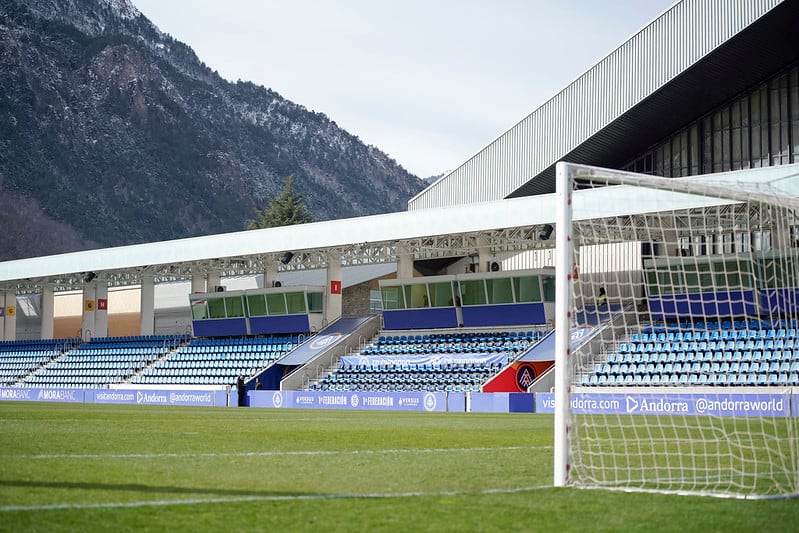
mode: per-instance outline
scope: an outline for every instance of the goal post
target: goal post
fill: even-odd
[[[559,486],[755,498],[792,497],[799,495],[799,396],[799,318],[799,166],[774,167],[687,178],[663,178],[561,162],[556,165],[556,290],[554,484]]]

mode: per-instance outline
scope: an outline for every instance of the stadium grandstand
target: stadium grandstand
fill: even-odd
[[[673,257],[691,258],[690,266],[711,275],[713,287],[740,286],[743,276],[712,276],[714,265],[747,261],[755,274],[764,255],[794,253],[799,235],[794,213],[783,214],[785,239],[767,227],[728,231],[720,214],[717,226],[691,232],[692,216],[674,218],[674,244],[637,235],[581,247],[569,270],[574,276],[576,312],[571,323],[558,322],[556,309],[556,249],[556,163],[560,161],[707,184],[723,181],[730,189],[796,179],[799,144],[799,42],[789,37],[799,16],[799,0],[763,0],[714,3],[680,0],[532,113],[411,200],[405,212],[0,262],[0,365],[4,387],[125,388],[193,387],[227,389],[241,375],[271,391],[421,391],[451,393],[549,392],[554,385],[555,329],[564,328],[586,346],[597,347],[588,366],[581,367],[578,383],[605,387],[730,386],[799,386],[796,309],[780,305],[778,314],[749,303],[713,310],[684,307],[658,317],[641,302],[655,293],[649,279]],[[602,219],[612,205],[615,217],[645,221],[650,208],[635,189],[583,187],[574,191],[574,205],[584,220]],[[618,342],[595,344],[601,330],[631,312],[644,313]],[[674,201],[668,210],[691,212],[698,191]],[[594,305],[600,287],[607,290],[607,306]],[[620,272],[634,282],[617,284]]]

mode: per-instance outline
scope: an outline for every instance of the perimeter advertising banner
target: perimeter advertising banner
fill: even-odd
[[[436,392],[408,392],[404,393],[337,391],[249,391],[249,407],[284,408],[348,409],[376,410],[447,411],[447,398],[446,393]],[[230,405],[236,405],[233,400]]]
[[[577,414],[622,414],[645,415],[689,415],[785,417],[797,414],[797,399],[788,393],[636,393],[611,392],[613,393],[573,393],[571,397],[572,411]],[[537,413],[554,413],[555,397],[553,393],[537,393],[535,401],[535,409]]]
[[[0,391],[0,400],[35,401],[69,402],[84,403],[84,389],[43,388],[2,388]]]
[[[102,389],[98,390],[86,390],[86,403],[108,403],[127,404],[185,406],[204,406],[209,407],[226,405],[226,395],[224,391],[195,390],[162,390],[140,389]]]

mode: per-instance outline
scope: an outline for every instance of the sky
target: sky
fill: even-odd
[[[385,152],[411,173],[424,178],[452,171],[560,91],[675,3],[672,0],[199,0],[131,0],[134,5],[162,31],[192,47],[202,61],[229,81],[250,81],[276,91],[288,100],[325,115],[362,141]]]

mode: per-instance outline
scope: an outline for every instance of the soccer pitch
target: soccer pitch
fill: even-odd
[[[558,530],[787,531],[795,529],[799,511],[798,500],[768,500],[754,501],[552,488],[552,419],[551,415],[350,411],[167,407],[0,402],[0,531],[184,530],[363,531],[520,531]]]

